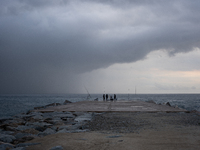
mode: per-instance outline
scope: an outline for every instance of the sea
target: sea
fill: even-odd
[[[52,95],[0,95],[0,117],[11,117],[17,114],[24,113],[25,113],[30,110],[34,109],[34,107],[44,106],[55,102],[57,103],[61,103],[61,104],[66,100],[68,100],[72,102],[84,101],[89,100],[93,101],[94,99],[98,98],[99,102],[103,100],[103,95],[101,94],[90,94],[90,98],[88,94],[61,94],[55,95],[50,94]],[[156,102],[157,104],[161,103],[162,104],[168,102],[173,106],[177,106],[184,109],[189,110],[195,110],[200,111],[200,94],[116,94],[118,100],[122,100],[133,101],[137,100],[142,101],[147,101],[152,100]],[[113,97],[112,93],[110,95]]]

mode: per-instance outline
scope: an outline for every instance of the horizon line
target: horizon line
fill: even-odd
[[[86,93],[0,93],[0,96],[5,95],[69,95],[72,94],[70,95],[81,94],[89,95]],[[124,95],[128,94],[135,95],[143,95],[147,94],[145,95],[149,94],[152,95],[150,94],[154,95],[153,94],[157,95],[168,94],[200,94],[200,93],[135,93],[137,94],[133,93],[114,93],[109,92],[107,93],[89,93],[94,95],[95,94],[119,94],[123,95],[124,94]]]

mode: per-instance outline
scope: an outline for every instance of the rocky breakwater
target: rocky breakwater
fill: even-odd
[[[28,143],[28,141],[33,140],[31,139],[43,137],[51,134],[62,133],[83,132],[87,131],[85,124],[89,121],[90,121],[92,117],[92,113],[80,112],[50,112],[46,113],[36,112],[32,110],[25,113],[16,115],[12,117],[0,118],[0,149],[3,150],[13,149],[20,150],[25,150],[26,148],[27,147],[31,145],[40,144],[41,143]],[[40,107],[34,108],[37,109],[49,107],[53,107],[59,105],[66,105],[71,102],[66,100],[63,104],[55,103]]]

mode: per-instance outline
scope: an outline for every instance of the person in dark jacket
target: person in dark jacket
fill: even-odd
[[[117,100],[116,95],[115,93],[114,96],[114,100]]]

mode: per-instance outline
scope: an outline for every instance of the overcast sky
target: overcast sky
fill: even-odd
[[[199,93],[200,89],[200,1],[195,0],[191,1],[187,0],[120,0],[0,0],[0,94],[24,94],[57,93],[86,93],[85,86],[90,93],[134,93],[136,88],[137,93]]]

